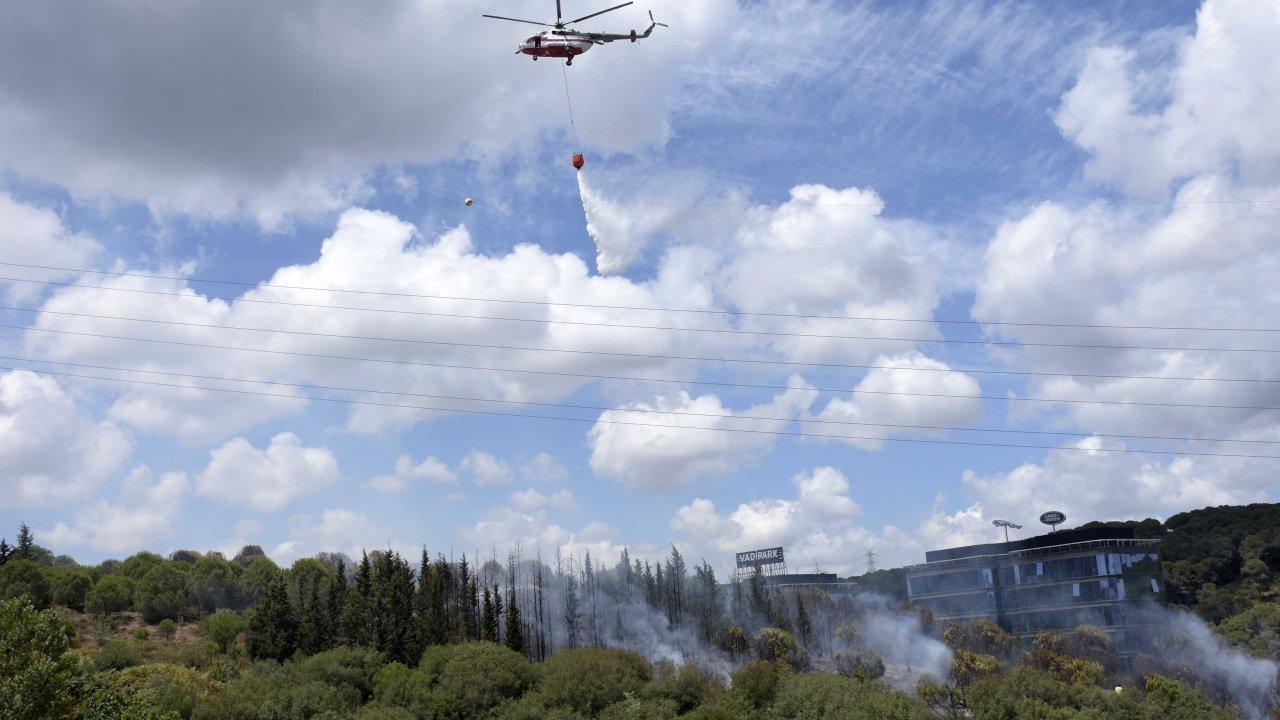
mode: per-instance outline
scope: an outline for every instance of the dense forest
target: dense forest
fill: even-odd
[[[1275,716],[1275,661],[1280,655],[1280,505],[1206,509],[1134,524],[1143,535],[1162,538],[1171,599],[1193,609],[1210,623],[1175,609],[1160,621],[1167,631],[1150,654],[1122,663],[1108,635],[1086,626],[1020,643],[992,623],[943,624],[901,601],[900,571],[880,571],[855,579],[864,593],[834,599],[821,592],[772,589],[759,575],[726,582],[705,562],[689,564],[674,546],[664,558],[524,557],[518,548],[502,559],[421,555],[411,561],[392,551],[371,551],[356,559],[327,553],[280,568],[255,545],[231,557],[185,550],[164,557],[146,552],[88,567],[42,548],[24,524],[13,541],[0,544],[0,720],[50,718],[145,720],[298,720],[470,718],[1081,718],[1218,718]]]

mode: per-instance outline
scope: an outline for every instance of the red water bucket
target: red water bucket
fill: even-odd
[[[585,163],[584,156],[580,153],[574,153],[572,157],[572,164],[575,169],[581,170]]]

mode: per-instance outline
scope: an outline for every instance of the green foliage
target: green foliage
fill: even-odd
[[[1016,645],[1016,639],[991,620],[983,618],[965,622],[949,621],[944,628],[941,637],[942,641],[954,651],[963,649],[974,653],[992,655],[999,658],[1010,656]]]
[[[267,659],[282,661],[292,656],[295,648],[297,627],[294,612],[286,593],[283,579],[277,575],[272,580],[262,600],[250,615],[246,636],[246,644],[250,656],[256,659]],[[260,559],[254,561],[255,565]]]
[[[431,678],[423,671],[405,666],[399,663],[391,663],[378,670],[373,678],[373,697],[376,704],[383,706],[401,708],[411,711],[414,717],[426,717],[430,713],[432,694]]]
[[[24,598],[30,602],[38,609],[47,608],[50,602],[50,591],[48,582],[38,564],[34,560],[12,559],[0,567],[0,600]]]
[[[829,718],[839,718],[845,720],[929,720],[930,714],[923,702],[880,684],[855,680],[829,674],[791,674],[784,677],[768,715],[771,720],[825,720]]]
[[[226,654],[234,647],[241,632],[245,630],[246,624],[238,614],[230,610],[222,609],[206,617],[201,621],[200,628],[201,635],[215,644],[219,652]]]
[[[756,636],[754,646],[757,657],[762,660],[782,662],[794,670],[806,670],[809,666],[809,661],[807,653],[800,645],[792,634],[779,628],[764,628]]]
[[[309,720],[327,713],[333,713],[340,717],[355,709],[339,690],[319,682],[302,678],[291,665],[278,665],[274,663],[258,663],[253,668],[225,686],[222,690],[210,696],[207,702],[196,707],[191,720]]]
[[[423,673],[432,680],[434,691],[433,707],[436,717],[443,719],[470,718],[495,707],[504,701],[518,698],[532,686],[535,679],[534,669],[524,656],[503,646],[488,642],[474,642],[457,645],[430,647],[425,653],[420,667]]]
[[[145,621],[150,624],[155,624],[166,618],[177,619],[187,613],[191,605],[187,587],[186,566],[178,563],[161,562],[149,568],[137,586],[136,594],[138,607]]]
[[[654,678],[639,694],[639,698],[647,701],[668,703],[679,714],[685,714],[700,706],[718,702],[726,696],[726,689],[723,683],[716,677],[705,672],[690,663],[677,667],[669,663],[660,663],[655,667]]]
[[[85,601],[85,608],[88,612],[100,614],[122,612],[132,607],[135,590],[134,582],[128,577],[122,574],[112,574],[101,578],[87,593]]]
[[[1259,657],[1280,658],[1280,606],[1273,604],[1259,604],[1243,612],[1225,619],[1219,626],[1220,632],[1229,643]]]
[[[782,664],[765,661],[758,661],[741,666],[732,674],[731,683],[732,692],[749,708],[760,709],[772,703],[784,676],[789,674],[789,669]]]
[[[977,653],[963,649],[956,649],[954,653],[954,657],[950,668],[953,681],[958,687],[965,687],[980,679],[994,675],[999,669],[999,662],[995,656]]]
[[[215,556],[203,556],[194,562],[188,573],[188,591],[193,603],[203,612],[210,612],[220,609],[236,607],[236,590],[240,575],[243,571],[242,567]]]
[[[124,695],[142,701],[161,712],[171,713],[181,718],[190,718],[197,707],[207,701],[208,697],[218,691],[218,684],[212,681],[203,673],[189,668],[168,664],[148,664],[129,668],[119,673],[115,681]]]
[[[76,720],[182,720],[183,716],[174,711],[156,706],[151,697],[140,697],[129,694],[112,684],[104,683],[90,690],[86,699],[81,704]]]
[[[545,662],[539,692],[548,707],[565,707],[584,714],[594,714],[623,699],[627,694],[639,691],[650,678],[651,670],[644,658],[633,652],[615,649],[590,647],[565,649],[554,654]]]
[[[131,556],[120,563],[115,572],[136,582],[141,581],[151,569],[165,563],[164,558],[157,554],[143,551]]]
[[[239,577],[236,591],[237,609],[247,608],[257,604],[265,597],[268,589],[273,581],[280,579],[282,572],[270,559],[264,556],[259,555],[252,557],[244,563],[246,567]],[[238,554],[236,562],[241,562]]]
[[[164,619],[158,624],[157,629],[161,636],[166,640],[170,640],[171,641],[176,633],[177,625],[175,621],[171,619]]]
[[[94,669],[98,671],[113,670],[120,670],[138,665],[141,661],[141,655],[136,646],[130,641],[117,639],[107,641],[93,656],[91,662]]]
[[[45,572],[49,585],[51,601],[53,605],[65,607],[80,611],[84,611],[87,596],[94,583],[93,577],[89,571],[81,570],[51,569]]]
[[[965,691],[964,702],[971,711],[973,720],[1162,720],[1227,720],[1236,716],[1227,709],[1214,703],[1187,685],[1157,676],[1149,676],[1143,688],[1125,688],[1120,694],[1108,689],[1065,682],[1049,674],[1028,668],[1019,668],[1009,673],[984,678]]]
[[[145,627],[139,627],[134,629],[131,634],[135,640],[144,641],[148,639],[150,634],[147,628]]]
[[[339,647],[310,656],[298,664],[298,671],[303,677],[336,688],[354,704],[364,703],[374,694],[375,676],[385,661],[381,654],[370,648]]]
[[[68,640],[56,616],[49,611],[37,611],[29,601],[17,598],[0,602],[0,699],[0,720],[51,720],[64,717],[74,703],[69,689],[77,674],[76,660],[67,654]],[[4,567],[21,561],[10,561]]]

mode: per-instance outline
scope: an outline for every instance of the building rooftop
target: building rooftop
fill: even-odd
[[[1115,527],[1095,527],[1064,530],[1007,542],[990,543],[927,551],[925,555],[926,563],[1001,554],[1023,550],[1097,540],[1124,539],[1134,539],[1133,528]]]

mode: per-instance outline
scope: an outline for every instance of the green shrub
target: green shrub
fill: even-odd
[[[207,702],[196,707],[191,720],[306,720],[330,712],[342,717],[357,707],[347,701],[338,690],[318,682],[303,680],[291,665],[280,666],[273,662],[258,662],[252,669],[210,696]]]
[[[367,701],[374,694],[374,678],[385,660],[381,654],[369,648],[353,648],[342,646],[310,656],[298,664],[299,676],[336,688],[352,703],[358,705]]]
[[[777,628],[764,628],[757,635],[755,641],[755,650],[759,660],[782,662],[794,670],[800,671],[808,669],[809,663],[807,653],[792,634]]]
[[[655,669],[655,677],[639,696],[647,700],[668,700],[672,702],[678,714],[682,715],[700,706],[718,701],[726,695],[727,689],[720,679],[704,672],[694,665],[688,664],[676,667],[669,663],[661,663]]]
[[[160,711],[172,713],[183,719],[190,718],[196,707],[205,702],[210,695],[217,691],[218,685],[199,671],[175,665],[160,663],[135,666],[122,671],[117,678],[118,687],[127,695],[145,700],[147,704]]]
[[[121,670],[141,664],[141,657],[139,651],[131,642],[117,639],[106,642],[92,657],[92,666],[96,671],[115,670]]]
[[[132,607],[135,590],[134,582],[124,575],[114,574],[103,577],[88,591],[85,601],[85,609],[90,613],[102,614],[122,612]]]
[[[374,703],[381,706],[401,708],[411,711],[416,717],[425,717],[430,714],[432,691],[432,683],[426,673],[420,670],[407,667],[399,663],[391,663],[378,670],[373,679],[373,693]]]
[[[781,664],[765,661],[758,661],[741,666],[733,673],[731,679],[732,692],[748,707],[758,709],[766,707],[774,700],[779,686],[788,669]]]
[[[29,601],[24,599],[12,599],[0,602],[0,700],[0,720],[50,720],[67,716],[74,702],[69,689],[78,672],[75,659],[67,653],[68,640],[54,613],[37,611]]]
[[[553,707],[565,707],[587,715],[598,713],[606,707],[623,699],[627,693],[638,692],[650,678],[651,672],[648,663],[638,653],[610,648],[577,648],[562,650],[551,656],[544,665],[539,691],[546,705]]]
[[[35,561],[20,559],[9,561],[0,566],[0,600],[25,598],[38,609],[48,608],[50,601],[50,592],[48,582],[39,565]]]
[[[472,718],[494,708],[504,701],[520,697],[533,685],[535,678],[534,668],[524,656],[506,647],[488,642],[473,642],[459,645],[431,647],[424,655],[420,670],[432,683],[434,690],[433,710],[437,718],[448,719]]]
[[[185,566],[179,564],[165,562],[151,567],[138,585],[136,591],[139,608],[145,621],[150,624],[155,624],[164,619],[177,619],[187,612],[190,606],[190,600],[187,592]]]
[[[846,720],[929,720],[931,716],[923,702],[881,684],[850,679],[830,674],[788,674],[783,678],[769,713],[770,720],[826,720],[831,717]]]
[[[84,611],[87,595],[93,585],[93,579],[89,572],[73,570],[56,570],[48,573],[49,584],[52,604],[80,611]]]
[[[133,630],[131,634],[133,638],[140,641],[144,641],[148,639],[150,634],[148,629],[145,627],[138,627]]]
[[[213,613],[202,620],[200,626],[200,631],[202,636],[216,645],[220,653],[226,654],[235,646],[238,636],[244,631],[246,624],[234,611],[224,609]]]
[[[158,631],[165,640],[172,640],[177,630],[177,623],[172,619],[166,618],[159,623],[157,627]]]

